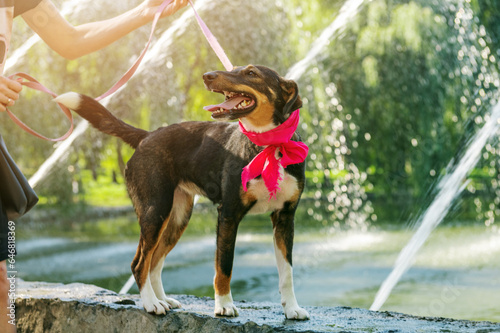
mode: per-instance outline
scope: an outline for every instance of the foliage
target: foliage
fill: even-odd
[[[311,149],[308,163],[306,196],[315,200],[308,212],[316,222],[335,227],[343,223],[365,226],[365,221],[393,219],[405,220],[427,203],[430,191],[451,161],[456,160],[468,139],[486,120],[491,107],[497,100],[500,26],[498,0],[438,1],[377,0],[365,3],[364,7],[311,65],[299,82],[303,103],[301,133]],[[223,69],[192,19],[171,35],[169,30],[180,15],[162,21],[154,37],[159,42],[149,52],[153,55],[123,90],[110,99],[108,106],[116,115],[135,126],[150,129],[185,120],[209,120],[209,114],[202,110],[202,106],[218,102],[218,96],[205,90],[201,77],[204,72]],[[235,65],[250,63],[268,65],[284,75],[291,66],[306,55],[312,43],[336,16],[344,1],[326,0],[305,2],[296,0],[238,2],[222,0],[208,3],[200,11]],[[89,129],[75,144],[53,174],[43,181],[37,189],[47,203],[109,202],[111,197],[124,197],[123,164],[133,152],[115,139]],[[63,60],[40,42],[31,48],[15,68],[30,73],[56,92],[72,90],[94,96],[102,94],[125,71],[141,50],[151,27],[146,26],[103,50],[73,61]],[[480,165],[471,175],[471,181],[454,217],[464,214],[461,218],[475,217],[489,225],[500,215],[500,142],[488,143]],[[23,171],[30,177],[51,153],[55,146],[24,134],[1,115],[0,130]],[[67,126],[46,96],[25,89],[20,103],[13,110],[33,127],[49,136],[60,136]],[[68,17],[74,24],[109,17],[135,5],[136,1],[109,2],[69,1],[57,1],[61,6],[74,2],[75,8]],[[13,49],[19,47],[30,35],[30,30],[16,19]],[[101,188],[114,188],[110,193],[99,193]]]
[[[307,107],[317,109],[319,124],[330,132],[328,124],[339,124],[343,132],[336,137],[347,144],[343,154],[346,165],[355,164],[357,168],[368,173],[368,197],[373,200],[376,214],[384,219],[407,219],[410,214],[418,212],[427,202],[430,191],[451,160],[456,160],[471,132],[484,123],[484,118],[493,104],[497,102],[498,72],[496,59],[487,45],[487,34],[484,27],[477,23],[468,4],[446,5],[431,2],[424,4],[413,2],[376,1],[369,4],[348,28],[343,38],[325,53],[317,71],[323,74],[323,85],[314,84],[315,96],[326,93],[332,99],[325,105],[315,102]],[[486,210],[477,209],[478,217],[490,224],[498,213],[498,150],[494,143],[488,146],[482,164],[484,169],[481,178],[474,172],[468,188],[470,192],[478,192],[474,199],[476,207],[486,206]],[[462,205],[469,208],[473,201],[467,199]]]

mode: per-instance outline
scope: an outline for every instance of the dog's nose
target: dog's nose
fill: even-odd
[[[212,81],[216,79],[218,75],[216,72],[208,72],[203,75],[203,79],[206,81]]]

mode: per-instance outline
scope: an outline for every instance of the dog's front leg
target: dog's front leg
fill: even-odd
[[[273,212],[271,216],[274,232],[274,244],[278,270],[279,274],[279,288],[281,295],[281,300],[285,315],[287,319],[305,320],[309,319],[309,315],[307,311],[299,307],[295,296],[293,282],[292,254],[294,231],[294,217],[295,209],[290,208],[291,205],[285,204],[285,208],[281,210]]]
[[[237,308],[234,306],[230,288],[230,283],[232,272],[236,236],[239,223],[241,218],[234,217],[226,215],[223,208],[219,206],[219,213],[217,229],[217,244],[215,264],[215,275],[214,279],[215,299],[215,308],[214,312],[216,316],[222,316],[235,317],[239,315]]]

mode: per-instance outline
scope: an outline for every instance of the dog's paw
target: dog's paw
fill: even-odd
[[[162,300],[165,302],[170,306],[170,309],[178,309],[182,308],[182,307],[181,303],[174,299],[172,298],[166,297]]]
[[[290,306],[292,307],[288,307],[284,308],[285,317],[288,319],[295,320],[306,320],[310,319],[309,313],[304,309],[299,307],[300,306]]]
[[[239,314],[238,309],[234,306],[231,294],[229,294],[224,296],[220,296],[216,295],[215,300],[215,308],[214,313],[216,316],[235,317],[239,316]]]
[[[167,312],[170,311],[171,307],[167,302],[160,300],[157,299],[153,300],[148,300],[143,302],[143,306],[145,310],[149,313],[152,313],[158,315],[166,315]]]
[[[239,316],[239,314],[238,309],[233,305],[235,304],[231,303],[223,306],[216,306],[215,309],[214,313],[216,316],[235,317]]]

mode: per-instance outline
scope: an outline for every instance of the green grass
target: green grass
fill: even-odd
[[[126,186],[120,177],[117,182],[113,182],[112,177],[105,175],[99,175],[95,181],[92,177],[90,171],[84,170],[86,171],[82,171],[82,180],[84,184],[84,188],[83,199],[86,204],[93,206],[115,207],[124,206],[130,206],[131,202],[127,193]]]

